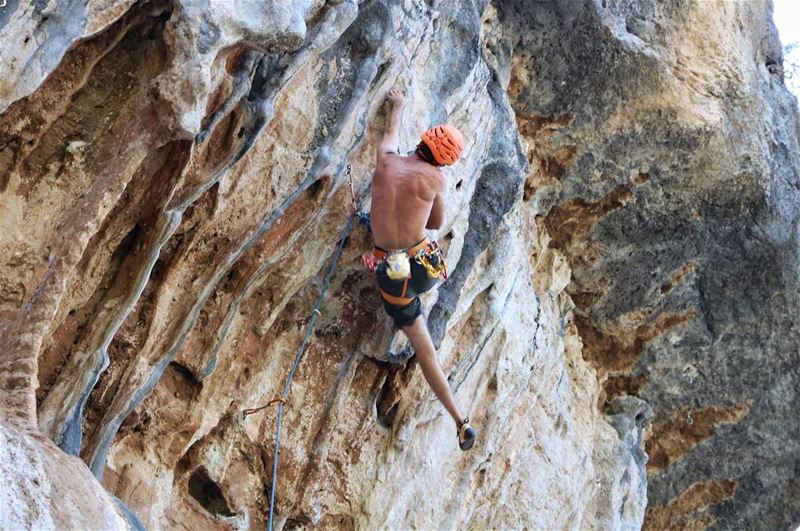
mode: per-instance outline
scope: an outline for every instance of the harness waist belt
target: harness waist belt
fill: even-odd
[[[409,257],[413,258],[416,253],[421,250],[427,247],[431,244],[431,239],[427,236],[421,240],[421,241],[409,248],[405,250]],[[373,255],[377,260],[381,260],[385,259],[388,255],[388,251],[379,247],[375,246],[373,250]]]

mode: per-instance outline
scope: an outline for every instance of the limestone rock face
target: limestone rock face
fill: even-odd
[[[31,529],[44,530],[85,528],[88,522],[95,529],[133,529],[138,523],[134,517],[129,517],[124,508],[96,482],[85,464],[76,457],[66,455],[46,437],[39,433],[27,433],[12,427],[0,424],[0,525],[4,529]]]
[[[575,323],[584,343],[583,356],[598,372],[607,402],[619,395],[637,395],[655,409],[653,431],[647,443],[649,480],[647,520],[652,527],[786,528],[800,523],[800,421],[795,413],[800,405],[799,247],[800,195],[800,153],[797,105],[772,67],[781,57],[768,5],[758,2],[604,2],[588,10],[582,1],[531,5],[511,2],[504,9],[509,46],[528,53],[512,55],[509,91],[521,134],[527,138],[534,170],[526,186],[555,247],[565,254],[574,274],[567,290],[576,304]]]
[[[0,10],[0,35],[7,44],[0,67],[0,438],[0,452],[24,456],[11,473],[1,522],[31,527],[126,527],[263,528],[268,517],[276,408],[243,414],[279,396],[342,236],[348,236],[285,406],[276,497],[277,528],[496,528],[785,527],[800,520],[798,326],[800,169],[798,108],[776,72],[780,50],[767,2],[673,2],[594,0],[511,1],[125,1],[9,0]],[[409,152],[428,125],[448,120],[466,133],[466,156],[448,170],[447,221],[434,235],[445,251],[450,277],[422,300],[439,358],[460,403],[480,432],[475,449],[461,454],[454,429],[383,310],[373,277],[358,263],[372,239],[357,222],[344,234],[351,213],[348,174],[364,210],[369,210],[369,182],[386,111],[384,95],[396,85],[407,94],[400,149]],[[103,492],[96,480],[108,491],[77,512],[46,511],[54,497]],[[64,478],[62,488],[30,487],[35,478]]]

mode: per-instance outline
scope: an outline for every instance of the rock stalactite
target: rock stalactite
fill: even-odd
[[[361,225],[350,234],[286,405],[276,515],[279,528],[780,528],[800,523],[800,372],[800,153],[797,102],[786,90],[779,70],[780,48],[768,1],[468,0],[335,0],[206,2],[197,0],[7,0],[0,9],[0,275],[0,521],[2,527],[259,528],[267,522],[275,410],[241,415],[279,394],[351,209],[347,167],[366,210],[375,149],[383,131],[385,93],[397,85],[409,100],[401,131],[401,150],[412,150],[420,131],[446,119],[466,132],[466,156],[448,171],[447,223],[436,233],[451,271],[448,280],[423,299],[440,362],[481,436],[472,452],[459,453],[454,428],[426,385],[401,335],[384,315],[374,280],[357,259],[372,243]]]

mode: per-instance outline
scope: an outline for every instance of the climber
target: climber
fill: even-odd
[[[391,106],[383,138],[378,148],[376,166],[372,181],[372,198],[371,219],[375,250],[362,256],[364,266],[376,273],[385,309],[410,340],[425,378],[440,401],[456,423],[460,449],[471,449],[476,437],[476,432],[459,410],[447,380],[438,362],[422,311],[418,295],[430,289],[446,275],[443,255],[437,244],[427,236],[425,229],[439,229],[444,221],[444,195],[447,181],[439,167],[456,163],[463,149],[463,136],[451,125],[438,125],[425,132],[415,151],[407,156],[399,155],[399,131],[405,99],[401,91],[394,89],[387,94]]]

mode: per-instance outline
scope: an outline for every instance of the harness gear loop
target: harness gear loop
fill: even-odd
[[[424,267],[427,273],[430,278],[437,278],[441,277],[445,280],[448,278],[445,261],[441,250],[436,241],[430,241],[428,247],[420,250],[414,255],[415,261]]]

